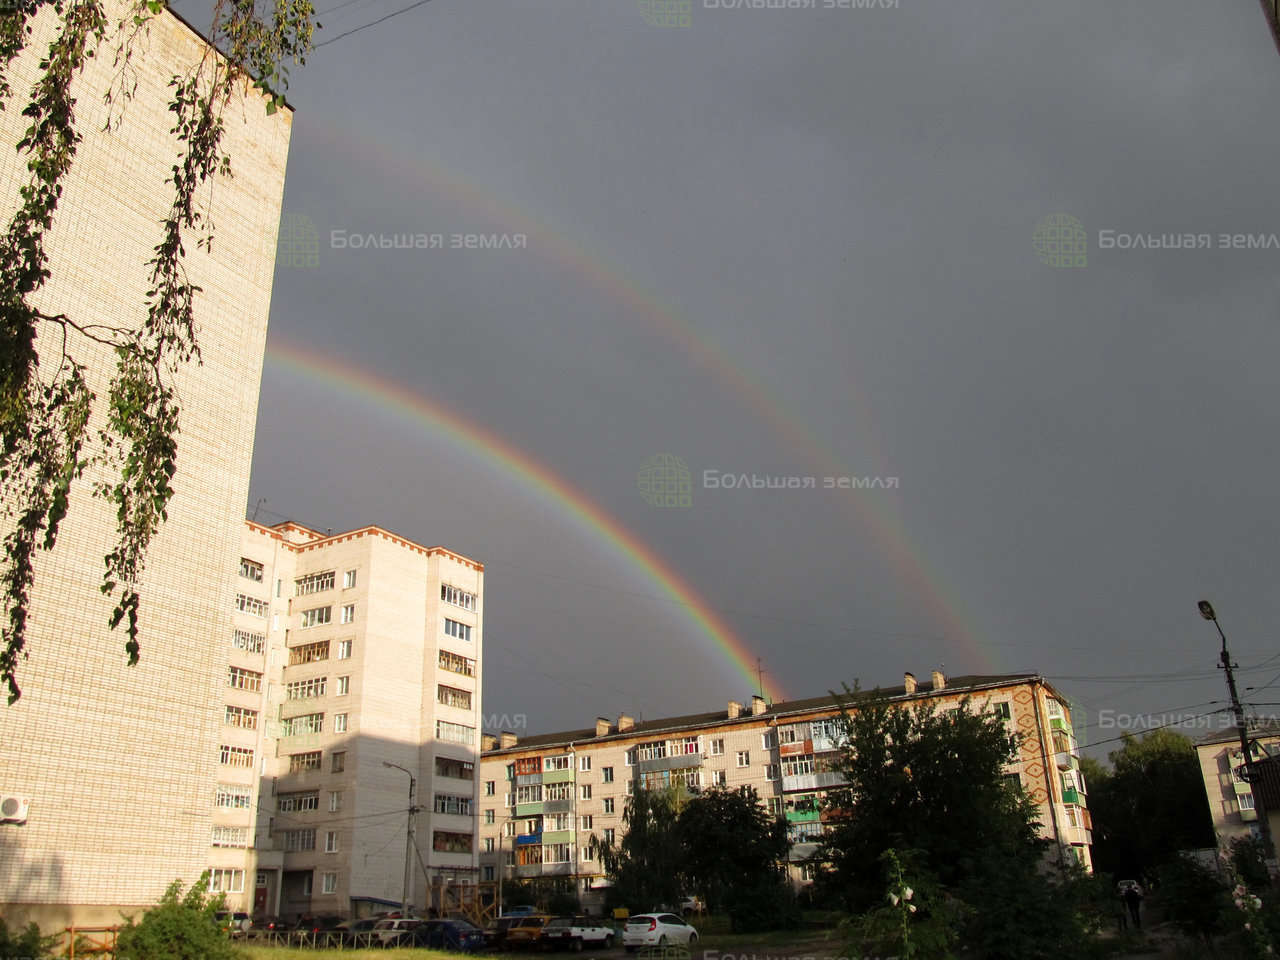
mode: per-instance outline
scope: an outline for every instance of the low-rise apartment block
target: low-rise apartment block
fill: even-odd
[[[1245,776],[1245,755],[1240,746],[1239,727],[1233,726],[1207,735],[1197,740],[1196,749],[1214,828],[1220,847],[1227,848],[1238,837],[1260,837],[1261,828],[1256,807],[1255,787]],[[1280,725],[1268,723],[1246,728],[1254,762],[1280,756]],[[1266,807],[1269,815],[1280,813],[1280,809]]]
[[[725,710],[637,723],[631,716],[596,719],[595,727],[518,739],[513,733],[484,737],[481,763],[480,880],[572,878],[585,907],[599,906],[605,878],[589,847],[592,835],[614,842],[624,830],[622,818],[627,798],[637,788],[658,789],[682,783],[691,789],[753,787],[770,812],[787,820],[790,842],[790,878],[798,885],[812,881],[812,867],[804,862],[814,854],[825,827],[820,799],[842,781],[830,764],[840,747],[839,710],[831,696],[771,704],[757,696],[745,702],[729,701]],[[1007,771],[1039,806],[1043,834],[1056,841],[1062,857],[1070,855],[1091,869],[1092,824],[1067,702],[1044,678],[1033,674],[947,678],[935,671],[927,684],[905,673],[903,686],[880,693],[907,708],[929,700],[945,712],[967,698],[976,709],[998,713],[1011,730],[1023,733],[1021,753]]]

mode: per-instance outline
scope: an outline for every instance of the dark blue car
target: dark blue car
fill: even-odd
[[[412,945],[466,953],[478,952],[484,949],[485,943],[483,931],[478,927],[463,918],[444,920],[430,920],[423,923],[412,933]]]

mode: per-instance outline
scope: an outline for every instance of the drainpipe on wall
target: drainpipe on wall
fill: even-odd
[[[1065,860],[1062,841],[1060,834],[1052,785],[1049,773],[1049,765],[1045,744],[1045,734],[1042,722],[1038,689],[1041,682],[1038,678],[1032,682],[1033,702],[1035,710],[1037,733],[1041,752],[1048,802],[1051,818],[1054,837],[1058,852],[1059,868],[1065,870]]]

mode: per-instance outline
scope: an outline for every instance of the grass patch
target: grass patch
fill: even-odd
[[[396,948],[391,950],[375,949],[325,949],[247,945],[242,948],[251,960],[349,960],[445,960],[458,960],[464,954],[424,948]],[[483,960],[497,955],[478,953],[464,955]]]

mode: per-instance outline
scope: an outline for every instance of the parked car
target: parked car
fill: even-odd
[[[704,913],[706,909],[705,904],[696,896],[685,896],[680,903],[680,907],[678,912],[682,915],[686,915],[690,913]]]
[[[519,916],[503,915],[496,920],[493,925],[485,929],[484,934],[486,947],[492,950],[503,949],[509,928],[522,918]]]
[[[376,917],[370,917],[347,921],[340,923],[333,930],[341,935],[344,946],[362,945],[368,942],[370,934],[380,918]]]
[[[585,945],[599,946],[604,949],[612,948],[615,934],[613,929],[592,918],[580,917],[559,917],[551,919],[543,928],[540,940],[544,949],[570,949],[581,951]]]
[[[425,921],[413,931],[408,941],[410,945],[468,953],[485,950],[485,932],[467,920],[460,918]]]
[[[678,916],[670,913],[638,914],[627,919],[623,931],[623,944],[627,952],[634,952],[643,946],[665,946],[669,944],[686,944],[691,946],[697,942],[698,935],[695,929]]]
[[[532,915],[537,913],[536,907],[532,905],[518,905],[507,907],[501,914],[502,917],[515,917]]]
[[[504,949],[528,949],[538,945],[542,931],[551,918],[545,915],[531,915],[514,918],[515,922],[508,928],[503,945]]]
[[[234,938],[244,937],[253,925],[252,917],[246,912],[219,911],[215,913],[215,918],[221,930]]]
[[[379,920],[372,928],[372,932],[375,936],[375,946],[386,947],[400,945],[408,942],[408,936],[423,922],[413,918],[388,918]]]

